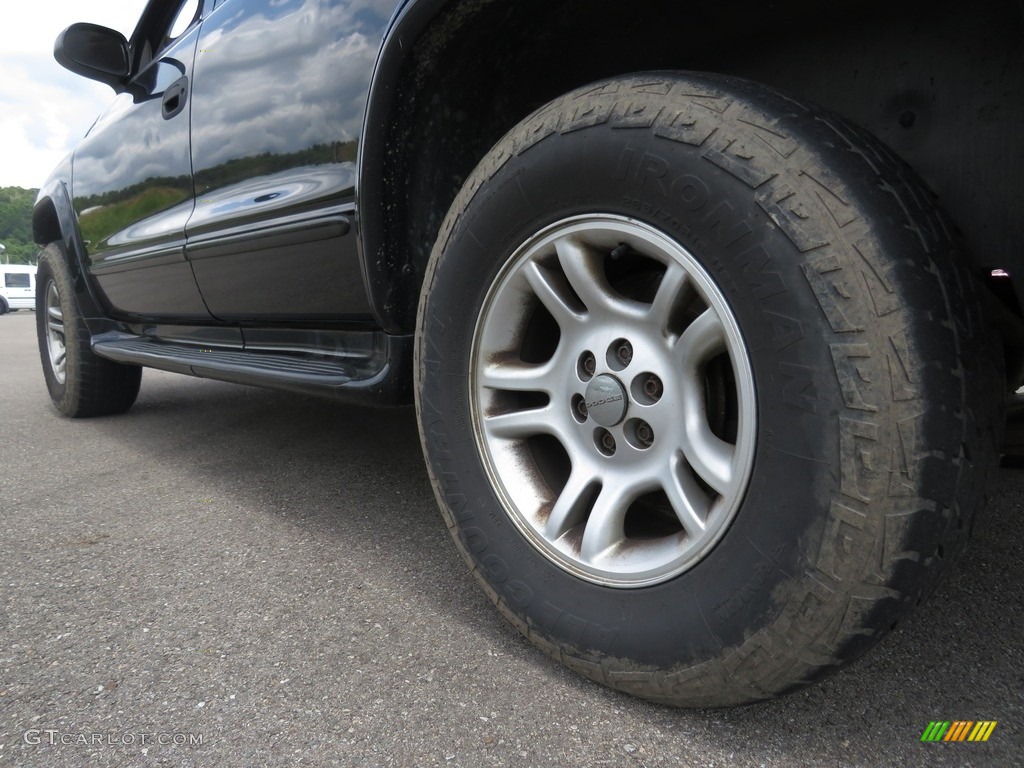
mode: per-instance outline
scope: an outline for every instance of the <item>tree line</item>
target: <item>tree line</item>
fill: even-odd
[[[32,230],[32,212],[37,190],[18,187],[0,187],[0,241],[7,249],[0,254],[0,261],[18,264],[35,263],[38,248],[33,241]]]

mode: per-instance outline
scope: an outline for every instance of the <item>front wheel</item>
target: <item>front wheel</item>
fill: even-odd
[[[138,394],[141,378],[141,367],[121,364],[99,357],[92,351],[90,335],[75,297],[74,286],[65,258],[58,244],[54,243],[44,247],[38,262],[36,285],[36,315],[37,337],[44,377],[52,402],[60,412],[69,417],[85,417],[122,413],[131,407]]]
[[[793,689],[862,654],[929,593],[962,547],[985,475],[993,465],[1001,396],[998,357],[945,221],[922,186],[879,142],[831,114],[747,81],[709,75],[661,73],[602,82],[548,104],[509,133],[476,168],[450,210],[428,265],[419,311],[416,373],[421,437],[439,503],[455,539],[492,600],[538,646],[591,679],[651,699],[680,705],[717,706],[761,700]]]

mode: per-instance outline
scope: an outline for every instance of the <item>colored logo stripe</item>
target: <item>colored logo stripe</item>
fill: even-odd
[[[972,721],[954,721],[952,724],[943,741],[963,741],[973,723]]]
[[[995,728],[997,721],[931,721],[920,737],[922,742],[961,742],[966,741],[983,742],[988,740]]]
[[[968,738],[969,741],[987,741],[994,729],[997,723],[996,721],[979,721]]]

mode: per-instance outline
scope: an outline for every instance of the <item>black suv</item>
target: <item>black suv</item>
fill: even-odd
[[[33,217],[38,244],[38,334],[46,384],[58,411],[72,418],[124,412],[137,397],[142,366],[374,405],[416,403],[427,464],[446,523],[488,596],[531,641],[584,676],[653,700],[697,707],[750,702],[791,690],[860,655],[925,599],[962,549],[989,472],[997,463],[1008,395],[1022,384],[1022,170],[1022,17],[1016,2],[739,2],[715,5],[641,0],[272,0],[150,0],[130,40],[107,28],[77,23],[59,37],[54,55],[64,67],[114,88],[114,103],[41,189]]]

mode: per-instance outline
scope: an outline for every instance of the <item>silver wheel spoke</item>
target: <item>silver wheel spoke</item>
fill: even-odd
[[[677,453],[671,458],[668,474],[662,482],[662,487],[680,523],[688,535],[692,537],[700,536],[706,529],[706,522],[710,501],[703,489],[696,483],[682,464],[682,456]]]
[[[578,469],[574,469],[552,508],[544,527],[545,533],[552,541],[557,540],[576,524],[587,512],[586,507],[593,489],[600,482],[600,478],[593,473]]]
[[[691,281],[687,272],[679,264],[670,264],[662,277],[649,310],[649,315],[659,323],[659,328],[663,334],[667,332],[667,326],[675,308]]]
[[[494,415],[485,417],[484,422],[485,428],[489,434],[496,438],[509,439],[525,438],[541,434],[559,435],[559,431],[556,426],[553,412],[550,405],[542,408],[530,409]]]
[[[591,313],[614,310],[616,302],[604,288],[604,276],[597,259],[588,247],[580,242],[573,236],[566,236],[558,239],[555,244],[559,262],[571,286]]]
[[[683,333],[676,344],[676,353],[686,367],[694,367],[703,363],[716,354],[726,350],[726,341],[725,330],[719,317],[712,309],[707,309],[692,322]]]
[[[632,488],[606,484],[598,495],[585,526],[580,555],[584,561],[592,563],[617,544],[625,540],[625,517],[629,504],[635,495]]]
[[[687,444],[682,448],[687,460],[695,472],[712,488],[723,495],[730,491],[734,478],[732,466],[733,460],[734,446],[723,441],[713,434],[704,416],[689,413],[686,418],[686,434]]]
[[[682,447],[687,460],[699,476],[718,493],[725,494],[730,490],[733,480],[732,466],[734,447],[717,437],[712,431],[708,420],[701,366],[710,358],[726,349],[726,341],[724,328],[717,314],[711,309],[707,309],[692,322],[677,342],[676,352],[683,368],[681,379],[684,413],[684,427],[686,439]]]
[[[526,280],[544,306],[551,314],[560,327],[564,330],[572,325],[582,322],[585,318],[585,313],[581,313],[574,305],[574,301],[563,294],[563,290],[552,282],[552,278],[548,272],[535,262],[531,262],[523,269]]]
[[[555,375],[556,371],[554,359],[546,363],[537,365],[522,363],[496,363],[486,366],[480,375],[480,385],[489,389],[511,391],[525,391],[554,392],[557,383]]]

